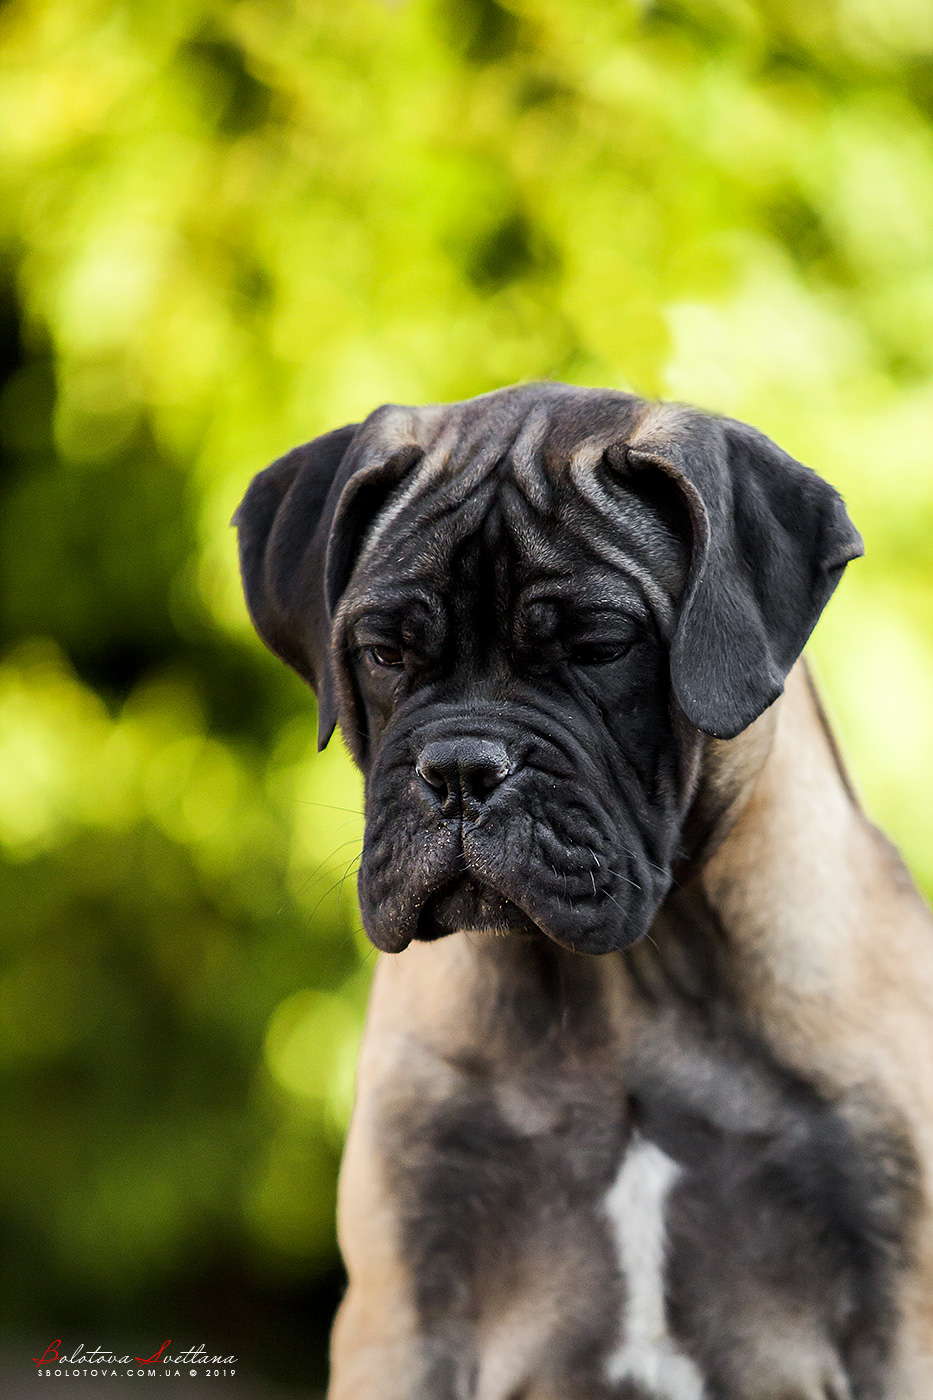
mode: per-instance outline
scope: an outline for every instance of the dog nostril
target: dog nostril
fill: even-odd
[[[417,773],[428,786],[444,796],[449,795],[450,787],[447,773],[438,763],[428,756],[427,749],[416,763],[415,768]],[[432,748],[429,744],[428,749]]]
[[[415,764],[415,772],[438,797],[444,806],[454,799],[469,799],[475,802],[485,802],[492,792],[501,785],[513,770],[506,749],[501,743],[470,738],[453,740],[435,741],[426,745]]]
[[[486,797],[502,783],[512,770],[508,762],[503,756],[503,759],[477,765],[474,769],[462,773],[461,786],[473,796],[482,799]]]

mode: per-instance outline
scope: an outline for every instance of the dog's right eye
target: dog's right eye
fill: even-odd
[[[378,666],[386,668],[400,668],[403,664],[403,654],[400,648],[380,645],[371,645],[365,649],[366,655]]]

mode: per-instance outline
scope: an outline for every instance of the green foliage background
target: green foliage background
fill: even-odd
[[[870,808],[898,840],[924,886],[933,888],[933,577],[929,556],[933,525],[933,8],[923,0],[407,0],[67,0],[8,0],[0,11],[0,244],[3,269],[0,418],[0,1218],[7,1243],[0,1280],[8,1333],[48,1340],[69,1327],[138,1329],[213,1327],[280,1380],[312,1380],[336,1287],[332,1190],[369,970],[351,889],[360,829],[358,782],[337,744],[315,757],[313,701],[252,636],[241,601],[229,518],[253,471],[291,446],[384,402],[458,399],[516,380],[548,376],[686,399],[751,420],[842,488],[868,546],[824,620],[813,650]]]

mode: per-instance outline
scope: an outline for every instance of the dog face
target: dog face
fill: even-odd
[[[266,642],[317,688],[324,743],[337,720],[366,777],[366,829],[359,884],[363,921],[375,945],[388,952],[456,930],[542,933],[573,951],[596,953],[623,948],[646,932],[668,888],[695,782],[702,735],[734,738],[773,701],[848,560],[861,553],[861,542],[832,489],[752,429],[680,408],[650,406],[631,395],[531,385],[440,409],[380,409],[367,420],[296,450],[256,478],[237,514],[245,588],[253,620]]]
[[[347,690],[346,712],[366,739],[367,823],[360,879],[363,918],[377,946],[391,949],[457,929],[506,931],[536,926],[567,947],[595,953],[623,945],[649,921],[667,886],[682,786],[669,698],[668,649],[676,599],[686,572],[685,546],[659,510],[612,480],[612,468],[596,464],[585,496],[572,479],[569,463],[528,461],[519,450],[469,477],[449,477],[373,534],[338,611],[337,638]]]

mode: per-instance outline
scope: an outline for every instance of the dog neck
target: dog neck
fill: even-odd
[[[863,1016],[867,1028],[880,1013],[880,1000],[894,970],[917,963],[919,978],[929,982],[929,915],[896,850],[866,817],[854,793],[807,669],[801,662],[792,672],[784,695],[773,708],[766,745],[752,732],[733,743],[749,740],[748,751],[730,759],[719,788],[733,787],[734,799],[724,807],[707,860],[661,912],[654,937],[662,943],[667,924],[715,927],[716,963],[729,997],[744,1019],[809,1075],[824,1064],[826,1082],[838,1087],[877,1077],[877,1070],[860,1061],[860,1037],[851,1035],[853,1015]],[[877,1051],[876,1034],[865,1041]]]
[[[883,842],[864,817],[805,662],[799,662],[790,675],[784,695],[738,738],[728,741],[697,735],[693,744],[696,758],[672,889],[657,914],[648,937],[623,955],[635,984],[655,1003],[687,997],[699,1011],[702,1003],[745,1007],[752,968],[761,976],[766,963],[772,981],[798,996],[801,982],[831,974],[835,944],[848,936],[859,893],[851,855],[868,833]],[[688,735],[682,745],[690,753]]]
[[[835,967],[860,902],[861,879],[853,857],[872,831],[855,797],[806,667],[800,663],[792,672],[784,695],[752,729],[714,755],[707,782],[720,801],[722,811],[708,839],[705,857],[693,881],[721,924],[736,957],[760,960],[766,950],[783,977],[800,984],[819,976],[817,969],[832,959]]]
[[[806,663],[800,660],[790,676],[785,694],[736,739],[725,741],[694,732],[682,735],[681,744],[687,757],[687,793],[679,856],[674,867],[675,885],[683,888],[704,869],[733,831],[754,794],[767,764],[776,762],[781,752],[775,747],[780,716],[789,706],[804,723],[808,735],[820,750],[820,770],[836,788],[840,783],[854,805],[859,805]]]

